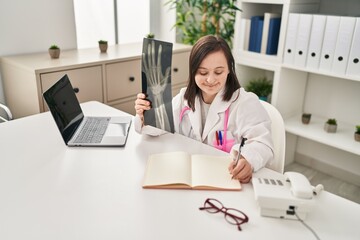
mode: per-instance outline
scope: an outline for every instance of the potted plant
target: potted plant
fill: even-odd
[[[309,123],[311,119],[311,113],[303,113],[302,116],[302,123],[305,124],[309,124]]]
[[[60,54],[60,48],[56,45],[54,44],[50,46],[48,50],[49,54],[52,59],[55,59],[59,58]]]
[[[356,125],[355,128],[356,126],[356,132],[355,130],[354,137],[355,141],[359,141],[360,143],[360,125]]]
[[[236,0],[221,0],[223,1],[215,0],[199,1],[177,0],[170,0],[166,3],[169,4],[171,9],[176,9],[176,22],[173,27],[176,27],[177,35],[178,33],[183,43],[193,45],[200,37],[211,34],[221,36],[232,48],[232,40],[234,33],[235,19],[237,11],[242,11],[236,5]]]
[[[329,119],[325,122],[324,129],[326,132],[331,133],[335,133],[337,129],[337,123],[336,119],[332,118],[334,119]]]
[[[108,42],[105,40],[99,40],[98,42],[101,53],[106,53],[107,51],[108,46]]]
[[[251,80],[245,87],[247,91],[255,93],[259,98],[260,99],[266,101],[268,100],[268,97],[272,91],[272,83],[265,78],[267,77],[262,77],[264,78],[259,78]]]
[[[151,39],[155,38],[155,34],[153,33],[148,33],[146,36],[146,38],[151,38]]]

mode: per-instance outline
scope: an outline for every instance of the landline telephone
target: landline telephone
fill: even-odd
[[[305,176],[296,172],[287,172],[275,179],[269,178],[254,177],[252,181],[254,189],[255,197],[260,207],[260,215],[265,216],[292,219],[297,219],[296,215],[303,220],[306,218],[306,214],[312,210],[315,204],[314,194],[315,195],[319,194],[324,187],[320,184],[315,187],[313,187]]]

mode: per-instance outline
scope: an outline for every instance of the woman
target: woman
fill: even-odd
[[[246,92],[240,85],[236,76],[234,59],[232,55],[231,50],[225,41],[219,37],[210,35],[200,38],[194,45],[190,54],[189,63],[189,77],[188,86],[180,90],[179,94],[174,97],[172,101],[175,131],[179,133],[230,153],[236,158],[239,146],[243,138],[247,139],[242,149],[240,159],[235,167],[235,161],[229,164],[229,171],[233,178],[245,183],[250,181],[253,171],[257,171],[273,159],[273,145],[271,135],[271,123],[268,115],[255,94]],[[136,117],[134,123],[137,132],[152,135],[159,135],[163,131],[143,125],[143,112],[151,108],[149,101],[145,100],[145,95],[140,93],[135,102]]]

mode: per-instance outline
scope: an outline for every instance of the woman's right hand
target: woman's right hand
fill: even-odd
[[[145,94],[141,93],[137,94],[137,99],[135,101],[135,107],[136,113],[140,118],[143,124],[144,120],[144,114],[143,114],[145,110],[149,110],[151,108],[150,103],[146,98]]]

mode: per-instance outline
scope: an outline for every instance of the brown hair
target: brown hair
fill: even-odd
[[[200,65],[203,60],[208,54],[213,52],[222,51],[226,57],[229,71],[225,85],[225,89],[223,97],[223,101],[229,101],[236,90],[240,88],[240,85],[235,72],[235,62],[230,48],[224,39],[220,37],[211,35],[207,35],[202,37],[196,42],[192,48],[189,59],[189,75],[187,88],[185,92],[184,97],[188,102],[189,107],[195,112],[195,96],[202,92],[195,82],[195,76]]]

